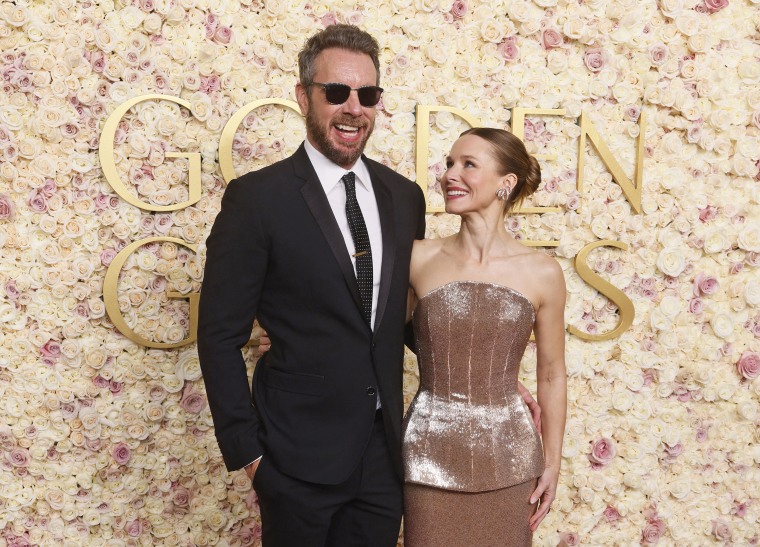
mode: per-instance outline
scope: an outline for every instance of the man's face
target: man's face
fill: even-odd
[[[373,131],[376,107],[365,107],[360,104],[356,91],[351,91],[347,102],[337,105],[331,104],[326,100],[324,88],[315,85],[308,89],[298,83],[296,87],[296,93],[301,112],[306,117],[307,137],[312,145],[334,163],[346,169],[350,169],[362,153],[368,138]],[[317,56],[314,82],[325,83],[340,83],[348,85],[353,89],[365,86],[373,86],[377,84],[377,74],[372,60],[368,55],[337,48],[330,48],[323,51]]]

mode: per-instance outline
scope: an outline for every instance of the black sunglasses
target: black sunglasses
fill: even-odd
[[[339,105],[345,103],[348,99],[352,90],[356,90],[360,104],[364,107],[373,107],[377,105],[384,90],[380,87],[376,86],[364,86],[357,88],[352,88],[348,85],[339,83],[325,83],[313,82],[309,85],[316,85],[320,86],[324,89],[327,102],[334,105]]]

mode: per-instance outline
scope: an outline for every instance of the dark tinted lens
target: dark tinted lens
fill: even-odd
[[[350,94],[351,89],[348,85],[335,83],[329,84],[322,84],[325,91],[325,97],[328,102],[332,104],[342,104],[347,101]]]
[[[328,102],[335,105],[344,104],[348,99],[352,88],[345,84],[335,83],[330,83],[324,84],[315,82],[315,84],[323,87],[325,91],[325,97]],[[377,105],[382,95],[383,89],[376,86],[364,86],[357,89],[358,98],[361,105],[365,107],[373,107]]]
[[[358,89],[357,91],[360,104],[365,107],[372,107],[378,104],[380,100],[383,89],[379,87],[373,86],[366,86]]]

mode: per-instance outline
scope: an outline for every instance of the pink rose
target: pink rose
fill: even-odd
[[[677,443],[677,444],[673,446],[665,445],[665,450],[667,454],[670,458],[675,458],[683,453],[683,446],[681,443]]]
[[[8,280],[5,285],[5,290],[7,297],[12,301],[17,301],[21,294],[16,285],[15,280]]]
[[[178,507],[187,507],[189,503],[190,499],[190,493],[188,489],[179,485],[174,492],[173,501],[174,505]]]
[[[558,47],[563,43],[563,38],[559,31],[553,28],[548,28],[543,31],[541,38],[541,43],[543,48],[547,50]]]
[[[335,12],[329,12],[321,17],[320,21],[325,28],[334,25],[338,22]]]
[[[623,114],[625,114],[625,117],[634,122],[638,120],[641,113],[641,107],[635,104],[631,104],[626,106],[624,111],[623,109]]]
[[[601,466],[609,464],[613,459],[616,453],[614,442],[610,439],[606,438],[602,438],[596,441],[595,441],[592,447],[591,452],[588,457],[592,463]]]
[[[229,44],[232,36],[232,28],[225,26],[219,26],[216,30],[214,34],[214,41],[221,44]]]
[[[29,465],[30,459],[28,452],[25,448],[16,447],[6,453],[6,458],[10,465],[16,468],[25,468]]]
[[[13,220],[15,216],[16,208],[14,203],[8,194],[4,193],[0,193],[0,220]]]
[[[708,439],[708,434],[709,426],[702,425],[697,428],[696,435],[696,441],[700,443],[705,443]]]
[[[729,2],[728,0],[704,0],[704,6],[708,12],[713,13],[721,10],[728,6]]]
[[[450,12],[455,18],[460,19],[464,17],[467,12],[467,7],[466,3],[462,0],[455,0],[451,7]]]
[[[41,352],[44,356],[51,357],[56,357],[60,355],[61,349],[60,342],[55,340],[51,339],[41,348]]]
[[[186,411],[194,414],[198,414],[206,407],[206,400],[204,396],[196,392],[188,392],[183,397],[179,405]]]
[[[728,523],[721,519],[717,519],[712,521],[712,533],[716,539],[723,541],[730,541],[732,537],[732,532],[731,528]]]
[[[105,249],[100,252],[100,258],[101,262],[105,267],[109,266],[115,257],[117,253],[114,249]]]
[[[704,303],[702,299],[697,297],[695,297],[689,300],[689,312],[693,314],[699,314],[703,313],[704,309]]]
[[[211,39],[213,38],[219,22],[217,17],[213,14],[208,14],[204,23],[205,31],[206,38]]]
[[[667,46],[661,43],[650,46],[649,53],[651,63],[655,66],[660,66],[668,60],[670,52]]]
[[[695,125],[687,128],[687,142],[694,144],[698,143],[701,139],[703,135],[703,129],[701,125]]]
[[[104,388],[109,387],[109,381],[98,374],[97,376],[93,377],[93,385],[94,385],[99,388]]]
[[[143,525],[140,519],[135,519],[135,520],[128,522],[125,528],[125,530],[130,537],[137,537],[141,535],[143,531]]]
[[[261,539],[262,533],[260,525],[255,523],[250,527],[244,526],[240,531],[238,536],[242,545],[245,547],[252,546],[259,540]]]
[[[645,543],[652,544],[657,543],[664,533],[666,529],[665,523],[659,519],[651,519],[642,532],[642,541]]]
[[[744,351],[736,364],[738,373],[744,378],[748,380],[753,380],[760,376],[760,355],[756,352]]]
[[[620,517],[620,515],[616,508],[611,506],[607,506],[603,513],[603,515],[608,522],[613,522],[617,521]]]
[[[115,445],[112,450],[112,455],[115,462],[120,465],[124,465],[130,460],[131,456],[131,450],[126,444],[122,442]]]
[[[32,211],[37,212],[43,212],[47,211],[47,200],[45,194],[38,190],[34,190],[36,191],[32,191],[28,199],[28,203]]]
[[[571,210],[572,211],[577,210],[580,206],[581,202],[580,195],[576,190],[567,196],[565,205],[567,210]]]
[[[694,295],[697,296],[714,294],[717,290],[719,286],[718,280],[714,277],[700,272],[696,276],[694,280]]]
[[[502,57],[507,61],[512,61],[516,60],[519,56],[519,49],[514,40],[508,39],[497,46],[497,50],[501,53]]]
[[[713,219],[717,217],[718,211],[716,207],[709,205],[703,209],[699,209],[699,217],[702,222],[706,222]]]
[[[600,48],[590,48],[584,54],[584,63],[590,71],[596,73],[601,71],[609,62],[609,56],[606,51]]]
[[[78,415],[79,407],[76,401],[72,402],[61,403],[60,407],[61,415],[65,420],[69,420],[74,418]]]
[[[574,547],[580,544],[580,540],[578,534],[574,532],[561,532],[560,535],[560,540],[559,547]]]

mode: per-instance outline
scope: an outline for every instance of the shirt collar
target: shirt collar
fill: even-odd
[[[343,176],[349,171],[353,171],[358,182],[367,190],[372,190],[371,178],[367,167],[361,156],[351,169],[347,170],[339,166],[326,157],[318,150],[306,139],[304,142],[305,149],[308,156],[326,193],[329,193],[340,181]]]

